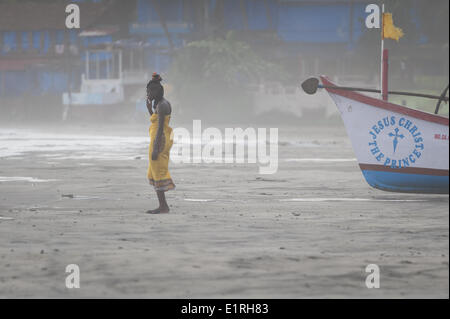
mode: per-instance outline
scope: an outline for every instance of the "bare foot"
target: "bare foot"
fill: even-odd
[[[169,208],[167,207],[163,208],[159,208],[159,210],[160,212],[158,213],[169,213]]]
[[[156,208],[158,209],[150,210],[146,211],[147,214],[160,214],[169,213],[169,209],[167,208]]]

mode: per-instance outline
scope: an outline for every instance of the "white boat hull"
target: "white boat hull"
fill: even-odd
[[[367,182],[373,187],[387,191],[449,194],[449,118],[415,110],[376,99],[355,92],[326,88],[329,94],[336,104],[345,126],[360,167]],[[336,86],[323,76],[321,79],[324,86],[328,87]]]

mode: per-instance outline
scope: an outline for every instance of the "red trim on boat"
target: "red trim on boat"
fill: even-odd
[[[449,170],[440,169],[418,168],[414,167],[394,168],[382,165],[370,164],[359,164],[361,170],[381,171],[388,172],[398,173],[413,174],[423,175],[442,176],[449,176]]]
[[[325,88],[328,92],[334,94],[354,100],[359,102],[390,111],[402,114],[422,120],[439,124],[449,126],[449,119],[441,116],[409,108],[399,105],[387,102],[364,95],[353,91],[339,90],[329,88]],[[321,76],[322,83],[326,86],[337,86],[325,77]]]

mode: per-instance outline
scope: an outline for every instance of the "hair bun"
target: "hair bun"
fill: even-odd
[[[155,72],[153,72],[152,77],[152,81],[156,81],[161,82],[162,80],[161,76],[157,73]]]

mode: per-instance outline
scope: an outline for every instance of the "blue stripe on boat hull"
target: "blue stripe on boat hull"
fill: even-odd
[[[400,192],[422,193],[439,194],[449,194],[449,176],[440,176],[416,174],[401,173],[381,171],[366,170],[362,170],[364,176],[369,185],[375,188],[387,191]]]

